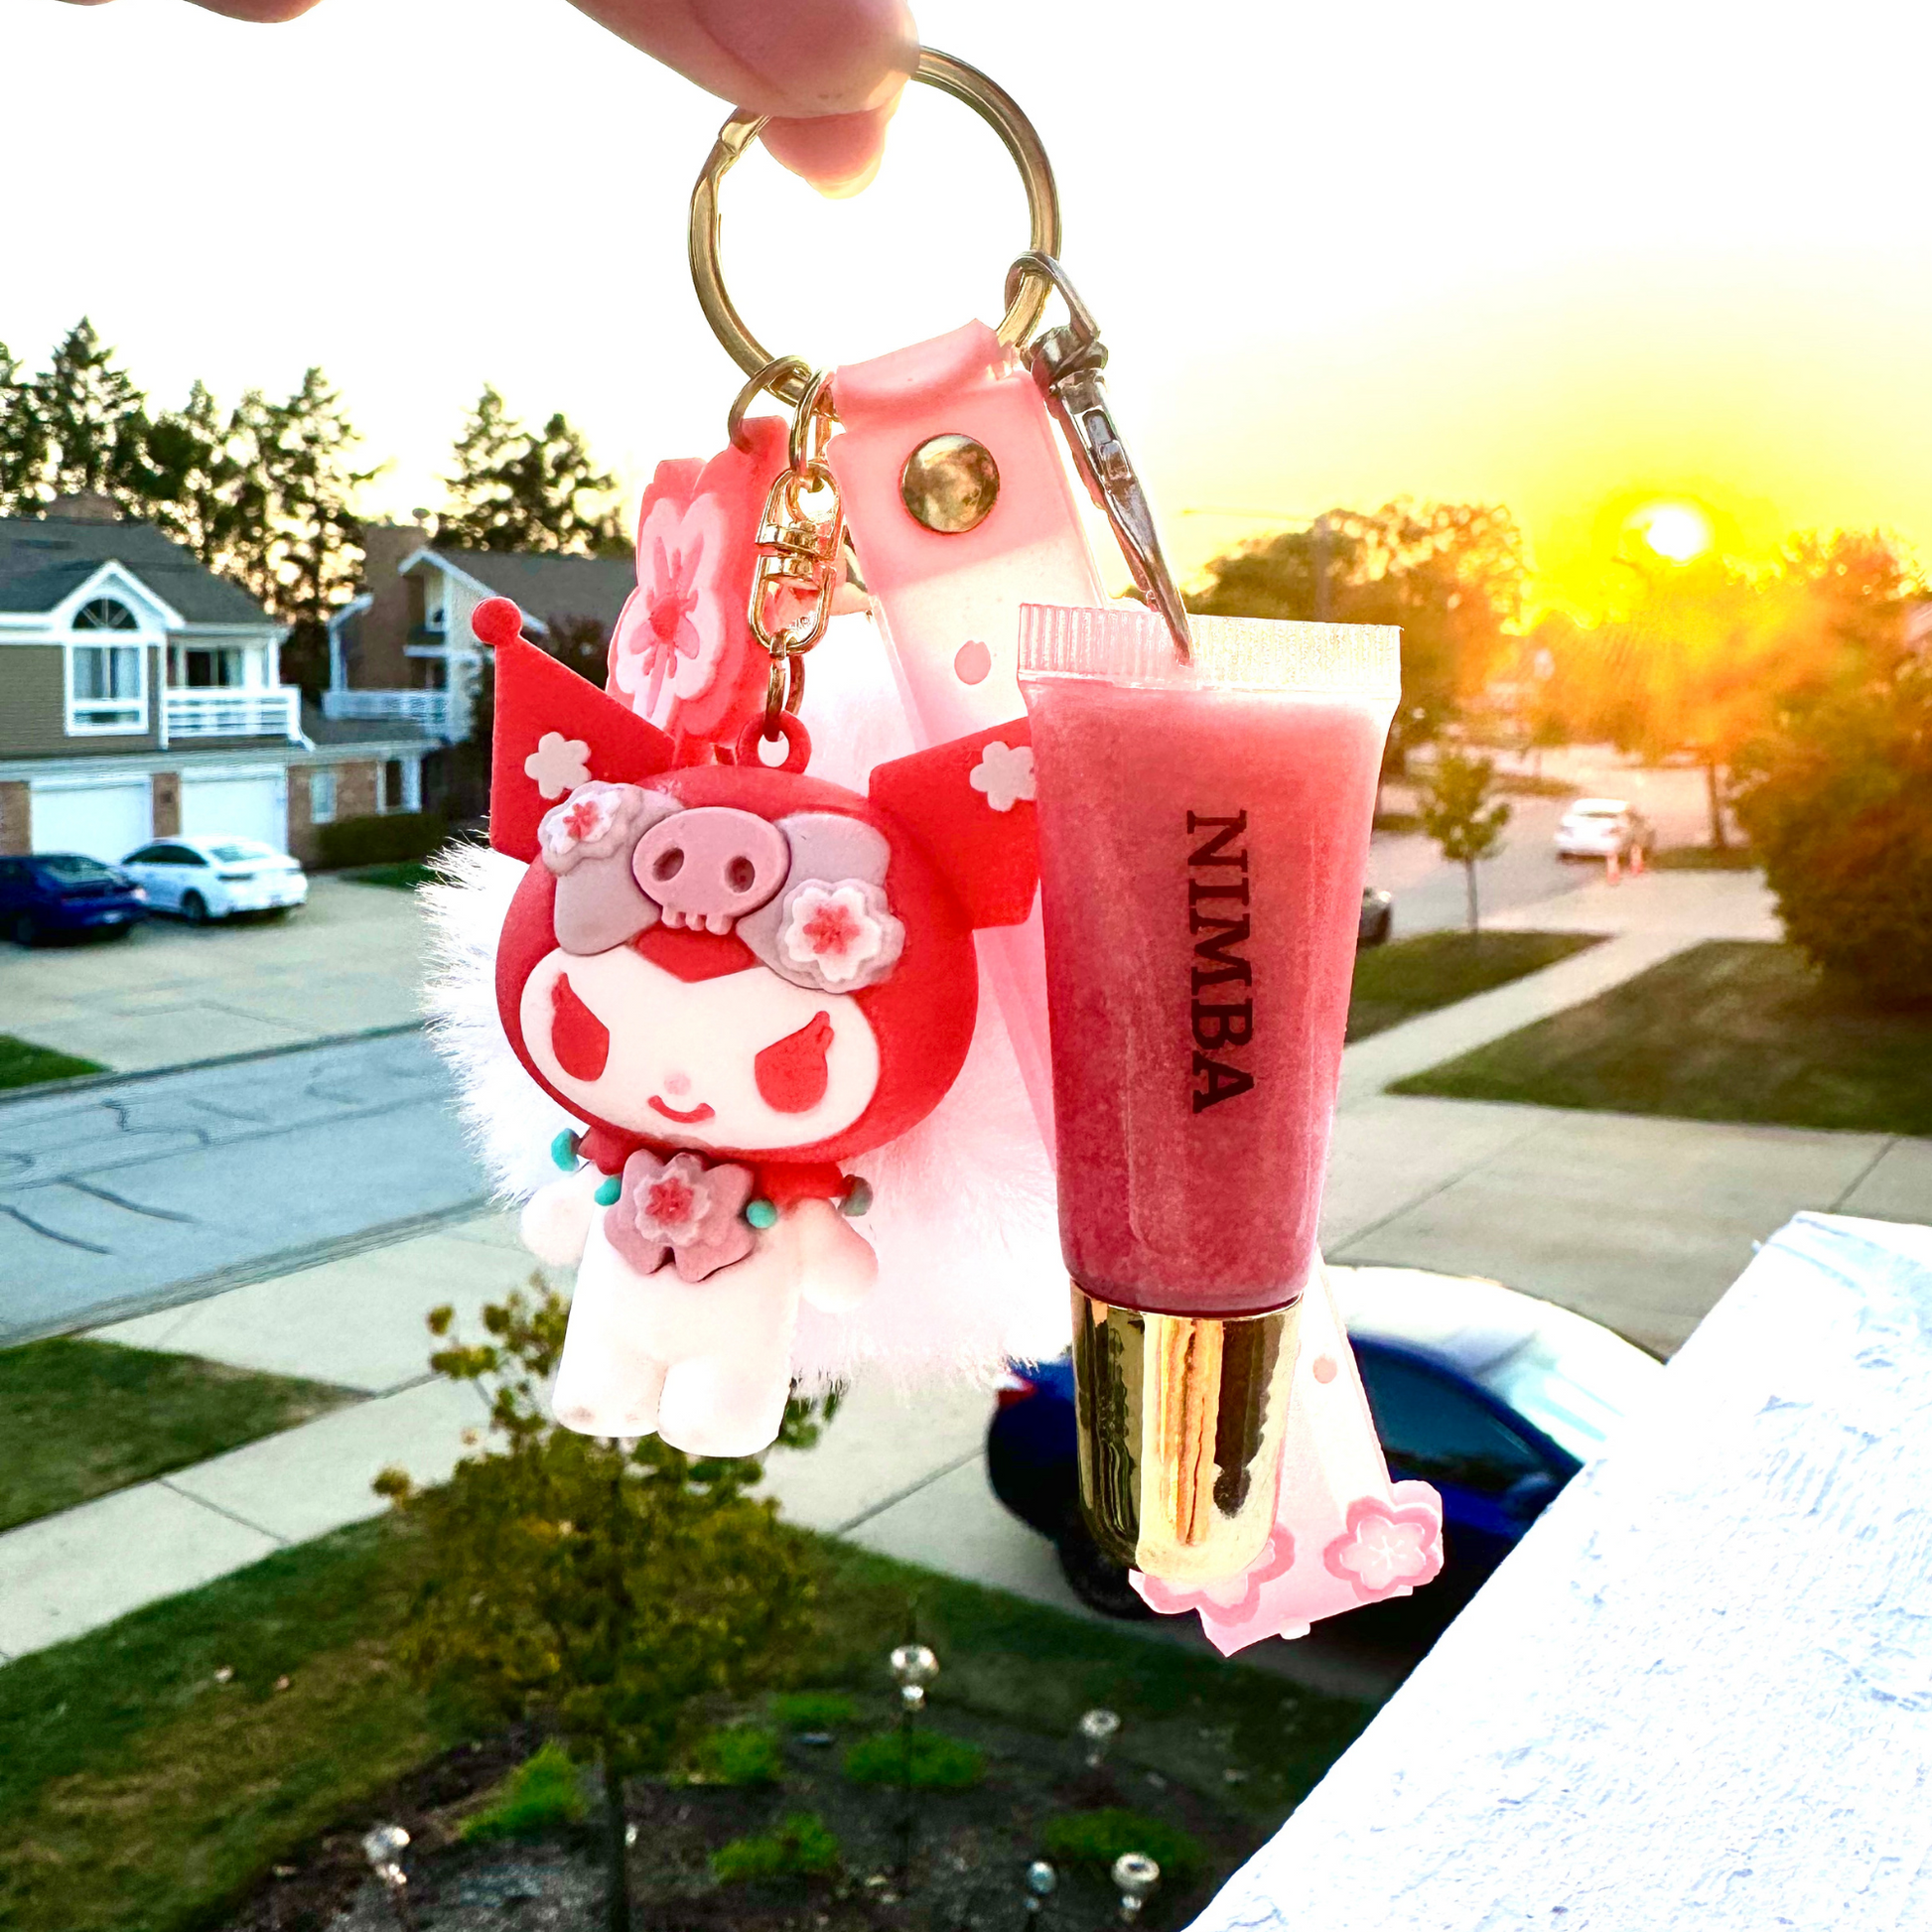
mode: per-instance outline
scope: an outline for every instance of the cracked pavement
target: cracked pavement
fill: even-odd
[[[488,1189],[452,1109],[450,1079],[420,1032],[412,1030],[55,1094],[23,1097],[0,1106],[0,1345],[158,1307],[477,1209]]]

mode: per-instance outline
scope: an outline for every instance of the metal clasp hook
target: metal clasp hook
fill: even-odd
[[[1102,375],[1109,354],[1096,322],[1056,258],[1036,250],[1021,255],[1008,272],[1007,296],[1010,303],[1028,273],[1047,276],[1063,299],[1070,320],[1040,333],[1027,352],[1034,377],[1065,434],[1077,466],[1097,505],[1105,511],[1136,582],[1149,605],[1164,619],[1182,662],[1190,659],[1191,643],[1186,612],[1164,556],[1152,508],[1113,418]]]

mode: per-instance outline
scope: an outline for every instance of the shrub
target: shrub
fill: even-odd
[[[1815,965],[1878,1005],[1910,1005],[1932,998],[1932,665],[1907,662],[1891,677],[1795,712],[1740,759],[1736,774],[1736,813],[1761,861],[1789,937]]]
[[[773,1707],[775,1720],[781,1728],[792,1731],[818,1731],[835,1729],[853,1722],[856,1714],[852,1699],[840,1694],[827,1692],[800,1692],[777,1697]]]
[[[716,1878],[727,1883],[833,1874],[841,1864],[841,1850],[836,1838],[815,1813],[790,1814],[769,1832],[729,1842],[712,1855],[711,1865]]]
[[[459,1835],[467,1843],[481,1843],[540,1837],[582,1821],[589,1810],[579,1769],[559,1743],[548,1742],[508,1776],[487,1807],[464,1821]]]
[[[1059,1814],[1048,1821],[1043,1834],[1044,1850],[1053,1861],[1109,1871],[1116,1860],[1127,1853],[1139,1853],[1154,1860],[1161,1867],[1164,1881],[1184,1884],[1201,1869],[1205,1858],[1201,1844],[1182,1828],[1121,1808],[1107,1808]]]
[[[711,1730],[700,1741],[697,1752],[698,1766],[706,1781],[733,1786],[754,1786],[775,1784],[782,1776],[783,1762],[778,1738],[771,1730],[741,1725]]]
[[[916,1789],[964,1790],[980,1783],[986,1771],[983,1753],[969,1743],[920,1729],[911,1738],[909,1784]],[[861,1738],[846,1750],[843,1767],[846,1778],[857,1784],[898,1786],[907,1782],[907,1755],[903,1736],[896,1731]]]
[[[327,870],[393,863],[426,858],[449,839],[449,826],[441,816],[431,813],[395,813],[351,817],[315,828],[322,867]]]

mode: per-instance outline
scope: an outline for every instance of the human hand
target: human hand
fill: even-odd
[[[728,101],[773,117],[762,137],[775,158],[829,196],[854,195],[872,179],[882,157],[885,129],[917,57],[917,35],[904,0],[572,0],[573,4],[624,40]],[[195,0],[196,4],[232,18],[263,23],[289,21],[309,11],[319,0]],[[68,4],[96,5],[104,0],[67,0]]]

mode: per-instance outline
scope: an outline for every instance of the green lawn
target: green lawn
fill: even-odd
[[[1417,935],[1357,952],[1347,1032],[1348,1040],[1359,1040],[1415,1017],[1511,982],[1598,943],[1598,935],[1550,932],[1486,931],[1482,932],[1445,931]]]
[[[1667,871],[1700,871],[1746,872],[1756,870],[1758,862],[1748,847],[1733,845],[1720,848],[1704,845],[1665,848],[1651,853],[1646,862],[1649,869]]]
[[[345,1392],[309,1382],[247,1372],[196,1359],[81,1339],[56,1338],[0,1351],[0,1531],[194,1462],[302,1422],[353,1398]]]
[[[85,1058],[42,1047],[10,1035],[0,1035],[0,1089],[16,1088],[106,1071],[102,1065]]]
[[[1874,1013],[1822,984],[1794,948],[1768,943],[1710,942],[1673,957],[1598,997],[1395,1085],[1396,1092],[1725,1121],[1932,1136],[1932,1011]]]
[[[364,1807],[390,1782],[468,1735],[458,1715],[419,1692],[391,1661],[389,1645],[404,1615],[413,1542],[386,1517],[346,1529],[0,1671],[0,1923],[23,1932],[172,1932],[211,1923],[274,1863],[333,1824],[366,1825]],[[1115,1755],[1218,1794],[1265,1826],[1284,1816],[1369,1719],[1368,1707],[1303,1692],[1273,1677],[823,1542],[822,1637],[810,1652],[809,1679],[885,1711],[893,1694],[883,1660],[913,1614],[944,1666],[931,1701],[1067,1736],[1082,1710],[1104,1702],[1128,1720]],[[1248,1774],[1238,1787],[1222,1782],[1230,1763]]]
[[[434,881],[438,876],[430,866],[420,861],[398,861],[345,870],[337,876],[349,882],[398,890],[413,891],[419,886]]]

